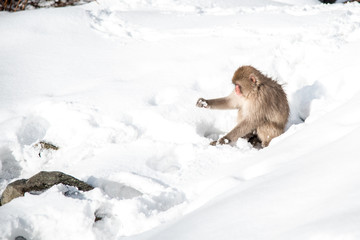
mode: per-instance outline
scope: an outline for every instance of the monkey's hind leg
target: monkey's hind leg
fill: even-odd
[[[262,147],[267,147],[272,139],[280,135],[284,132],[283,127],[280,127],[278,124],[274,123],[265,123],[257,128],[257,134],[262,143]]]
[[[257,134],[256,131],[254,131],[250,133],[243,137],[245,139],[255,148],[256,148],[260,149],[261,147],[261,143],[262,143]]]

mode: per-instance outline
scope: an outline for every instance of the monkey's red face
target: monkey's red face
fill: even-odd
[[[235,93],[240,96],[242,95],[242,93],[240,85],[236,84],[235,87]]]
[[[241,79],[236,81],[235,80],[234,86],[235,84],[235,91],[236,95],[243,97],[247,97],[251,90],[251,83],[248,81]]]
[[[237,79],[233,80],[233,82],[235,86],[235,91],[236,95],[243,97],[248,98],[251,93],[252,92],[253,92],[255,84],[252,80],[253,79],[245,78],[240,78],[242,79]]]

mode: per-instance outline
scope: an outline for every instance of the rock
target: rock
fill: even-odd
[[[328,4],[331,4],[336,2],[336,0],[320,0],[320,2]]]
[[[49,142],[43,141],[41,141],[33,145],[35,147],[33,148],[39,149],[38,157],[42,157],[42,153],[46,151],[55,151],[59,150],[59,147]]]
[[[332,4],[336,2],[336,0],[320,0],[320,2],[328,4]],[[360,3],[360,0],[349,0],[347,1],[342,2],[345,4],[347,3],[356,2]]]
[[[104,214],[100,213],[97,211],[94,213],[95,218],[94,222],[97,222],[102,220],[105,216]]]
[[[52,172],[47,172],[43,171],[39,173],[30,178],[26,181],[26,188],[27,186],[26,192],[33,191],[42,191],[47,189],[55,185],[62,183],[62,184],[76,187],[80,190],[83,191],[88,191],[93,189],[93,187],[88,184],[73,177],[64,173],[56,171]]]
[[[25,192],[40,191],[45,191],[53,186],[61,183],[62,184],[72,186],[77,188],[82,191],[89,191],[93,189],[92,186],[84,182],[64,173],[56,171],[48,172],[42,171],[32,177],[28,179],[21,179],[9,184],[4,191],[1,197],[0,205],[3,205],[9,202],[13,199],[22,196],[24,196]]]
[[[14,239],[17,240],[25,240],[27,239],[21,236],[18,236]]]
[[[46,149],[54,150],[58,150],[59,148],[59,147],[54,145],[54,144],[44,141],[40,141],[40,142],[34,145],[35,147],[40,146],[41,150]]]
[[[5,204],[9,202],[13,199],[22,196],[24,196],[25,191],[24,190],[26,184],[26,180],[25,179],[21,179],[9,184],[4,191],[1,197],[0,202],[0,206]]]
[[[24,10],[40,8],[60,7],[73,6],[79,5],[91,2],[95,0],[60,0],[62,1],[56,0],[21,0],[17,1],[5,1],[4,5],[4,1],[0,1],[0,11],[7,11],[14,12]]]

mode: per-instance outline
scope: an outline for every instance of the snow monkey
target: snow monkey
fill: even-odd
[[[221,98],[207,100],[200,97],[196,104],[197,107],[213,109],[238,109],[237,124],[231,131],[217,141],[210,142],[211,145],[221,144],[227,144],[236,142],[240,137],[253,139],[257,136],[261,143],[262,147],[267,147],[272,139],[282,134],[288,119],[289,113],[289,107],[286,95],[280,84],[268,77],[264,75],[258,70],[251,66],[243,66],[235,71],[232,81],[235,87],[229,96]]]

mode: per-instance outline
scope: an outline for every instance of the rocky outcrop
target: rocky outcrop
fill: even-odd
[[[6,1],[2,0],[1,2],[0,0],[0,11],[7,11],[14,12],[22,10],[34,9],[41,8],[59,7],[74,6],[79,5],[87,3],[94,1],[95,0],[60,0],[62,1],[56,0],[26,0]]]
[[[320,0],[320,2],[328,4],[332,4],[336,2],[336,0]],[[347,1],[343,2],[345,3],[356,2],[360,3],[360,0],[349,0]]]
[[[27,192],[35,192],[33,191],[39,192],[47,190],[53,186],[58,184],[62,184],[72,186],[77,188],[82,191],[89,191],[93,189],[92,186],[84,182],[64,173],[56,171],[48,172],[42,171],[32,177],[28,179],[24,179],[18,180],[9,184],[4,191],[1,197],[0,204],[1,206],[9,202],[15,198],[23,196]]]
[[[323,3],[327,3],[331,4],[336,2],[336,0],[321,0],[319,1]]]

